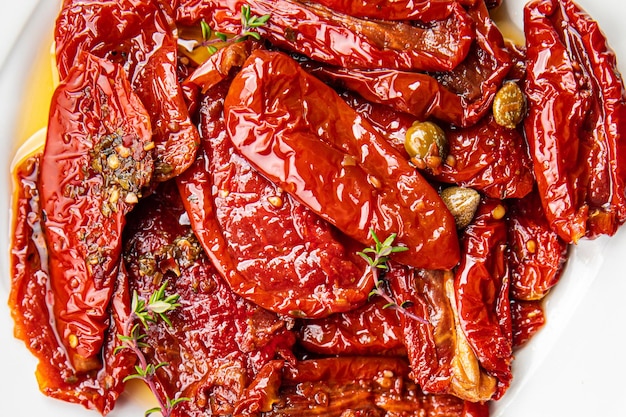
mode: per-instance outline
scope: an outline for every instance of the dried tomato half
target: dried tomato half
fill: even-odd
[[[373,244],[370,229],[382,237],[397,233],[397,242],[407,247],[408,251],[396,254],[396,260],[413,266],[434,269],[450,269],[459,261],[459,248],[454,220],[434,188],[361,117],[332,89],[300,67],[298,63],[285,54],[258,50],[253,53],[231,84],[224,106],[227,133],[238,151],[266,177],[347,235],[369,246]]]
[[[55,27],[55,35],[57,66],[62,80],[76,63],[81,52],[85,51],[119,64],[124,67],[134,90],[142,101],[151,118],[155,151],[155,162],[154,177],[161,182],[182,173],[194,160],[199,142],[199,136],[196,128],[191,121],[177,75],[177,40],[171,18],[166,14],[157,0],[65,0]]]
[[[77,65],[57,88],[52,99],[47,138],[41,164],[41,204],[44,214],[44,230],[48,248],[50,281],[53,294],[53,309],[59,336],[66,348],[71,361],[77,370],[89,370],[99,366],[99,355],[105,332],[108,326],[108,308],[119,266],[121,235],[126,215],[138,201],[153,172],[152,139],[149,116],[139,99],[133,92],[122,66],[83,52],[78,59]]]

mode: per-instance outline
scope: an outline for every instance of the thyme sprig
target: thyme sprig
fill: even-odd
[[[241,20],[242,28],[240,33],[231,37],[225,33],[213,30],[205,20],[201,20],[201,26],[203,41],[203,46],[205,46],[211,55],[218,51],[218,44],[230,42],[240,42],[252,37],[257,40],[261,40],[261,35],[255,30],[265,25],[272,15],[255,16],[251,14],[250,6],[246,4],[241,7]]]
[[[138,363],[135,367],[135,373],[124,378],[124,382],[134,379],[142,380],[148,387],[157,399],[159,406],[150,409],[145,412],[146,417],[154,413],[159,413],[164,417],[170,417],[172,412],[176,405],[190,399],[185,397],[170,399],[166,394],[164,399],[158,391],[154,378],[158,369],[168,366],[168,362],[161,362],[156,365],[149,363],[142,349],[149,347],[144,341],[147,336],[142,330],[148,330],[150,323],[157,323],[159,318],[172,327],[171,321],[165,314],[180,307],[178,294],[165,295],[165,290],[168,284],[166,280],[160,288],[152,294],[147,302],[139,297],[137,291],[133,292],[131,303],[131,314],[126,322],[123,334],[118,334],[118,339],[123,343],[114,350],[115,354],[126,349],[132,351],[137,357]]]
[[[370,299],[375,296],[383,298],[386,302],[383,308],[393,308],[402,314],[423,323],[428,323],[425,319],[407,310],[407,307],[411,304],[410,300],[399,303],[387,293],[385,280],[381,278],[380,272],[389,270],[388,263],[389,258],[392,254],[407,251],[409,248],[402,246],[393,246],[393,243],[397,236],[394,232],[383,241],[378,238],[374,230],[370,229],[370,233],[375,243],[374,248],[367,248],[357,253],[368,263],[374,282],[374,287],[369,294]]]

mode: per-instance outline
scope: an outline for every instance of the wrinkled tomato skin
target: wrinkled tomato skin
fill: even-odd
[[[405,355],[406,351],[402,342],[402,334],[398,314],[394,309],[385,308],[382,301],[368,303],[364,306],[345,313],[335,314],[323,319],[306,320],[302,322],[297,332],[299,344],[309,352],[326,355],[387,355],[398,356]]]
[[[498,391],[495,398],[499,398],[509,386],[511,378],[512,340],[511,319],[509,294],[510,286],[509,265],[506,257],[507,243],[507,227],[504,217],[495,214],[505,209],[499,200],[486,199],[481,202],[472,223],[465,229],[461,238],[462,246],[462,260],[455,274],[454,289],[460,324],[468,340],[484,369],[498,378]]]
[[[194,161],[199,139],[196,127],[192,124],[177,75],[177,41],[171,20],[157,0],[65,0],[55,28],[56,57],[60,78],[64,79],[75,64],[82,51],[86,51],[124,66],[133,88],[150,114],[155,145],[155,180],[164,181],[181,173]]]
[[[228,80],[211,88],[201,103],[200,120],[203,148],[208,164],[196,164],[178,180],[191,214],[192,224],[207,251],[220,258],[219,265],[225,265],[224,276],[238,294],[272,311],[296,317],[323,317],[335,312],[343,312],[364,304],[373,284],[366,263],[356,254],[362,247],[341,234],[329,224],[258,173],[236,150],[227,136],[223,116],[223,102],[230,85]],[[191,187],[197,180],[196,174],[204,176],[211,185],[208,193],[198,194],[200,187]],[[202,233],[210,229],[224,246],[219,248]],[[230,259],[230,265],[226,266],[226,259]]]
[[[511,271],[511,295],[520,300],[537,300],[543,298],[553,286],[557,284],[568,257],[568,246],[550,226],[545,216],[539,195],[534,191],[524,198],[511,204],[508,216],[509,256]]]
[[[596,22],[571,1],[536,0],[528,4],[524,12],[528,64],[525,90],[530,108],[524,125],[533,158],[535,174],[544,210],[551,226],[566,243],[574,243],[584,236],[592,238],[602,234],[612,235],[626,219],[625,173],[626,141],[622,136],[626,113],[626,92],[616,64],[615,56]]]
[[[374,19],[393,20],[418,20],[424,22],[446,18],[451,14],[455,3],[464,3],[459,1],[455,1],[439,0],[435,1],[427,0],[416,2],[412,0],[389,1],[389,0],[320,0],[317,2],[331,9],[351,16]],[[473,5],[474,0],[469,0]],[[463,1],[468,4],[468,0]]]
[[[45,214],[43,226],[49,254],[50,282],[53,298],[52,307],[59,335],[73,365],[80,371],[99,367],[100,350],[108,324],[108,308],[118,273],[121,248],[121,235],[125,222],[125,215],[134,205],[151,178],[153,164],[152,155],[144,149],[151,141],[149,117],[144,107],[133,92],[122,68],[113,63],[83,52],[79,58],[77,65],[55,91],[52,100],[46,142],[42,158],[40,179],[41,205]],[[112,154],[117,162],[111,166],[108,161]]]
[[[396,232],[397,243],[408,247],[407,251],[395,254],[395,260],[418,267],[450,269],[458,262],[458,243],[454,221],[438,194],[422,176],[376,132],[374,128],[349,107],[333,90],[302,70],[297,63],[286,55],[277,52],[255,51],[242,70],[234,79],[224,104],[227,132],[236,148],[266,177],[350,237],[370,247],[373,243],[370,228],[382,238]],[[263,123],[256,122],[263,114]],[[283,95],[286,90],[292,94]]]
[[[511,309],[513,336],[513,347],[516,349],[523,346],[545,325],[546,319],[541,301],[539,300],[530,301],[511,299]]]
[[[433,175],[436,180],[446,183],[453,183],[461,186],[473,188],[482,192],[489,197],[498,199],[517,198],[522,198],[531,192],[535,182],[532,170],[532,164],[528,157],[525,141],[521,133],[514,129],[508,129],[497,124],[492,115],[487,115],[474,126],[463,129],[446,128],[446,136],[450,147],[449,154],[454,162],[450,164],[444,164],[440,173]]]
[[[151,196],[144,200],[130,216],[125,234],[124,258],[128,266],[131,285],[141,299],[148,299],[163,283],[167,283],[166,294],[179,294],[180,306],[167,315],[173,327],[162,321],[150,326],[144,341],[151,347],[145,352],[150,363],[169,363],[156,374],[160,390],[172,399],[177,393],[193,400],[184,402],[175,408],[173,416],[199,417],[209,414],[232,415],[237,408],[245,415],[256,406],[264,408],[266,399],[257,396],[253,387],[264,382],[275,385],[265,387],[269,394],[278,390],[282,368],[286,360],[291,360],[291,349],[295,339],[282,319],[235,294],[212,265],[192,231],[175,182],[165,182]]]
[[[262,16],[268,14],[273,17],[258,30],[262,37],[284,50],[304,55],[321,62],[342,67],[372,69],[382,67],[409,70],[432,71],[446,71],[455,68],[466,56],[475,37],[472,20],[461,6],[455,3],[447,3],[440,12],[425,13],[430,20],[424,23],[414,24],[407,20],[392,22],[384,20],[362,19],[336,12],[320,4],[286,0],[258,0],[249,4],[252,15]],[[202,18],[212,26],[229,33],[241,33],[240,9],[246,2],[239,0],[219,1],[211,0],[200,3],[194,2],[181,2],[176,9],[177,21],[189,25],[197,24]],[[328,45],[341,45],[340,49]]]
[[[455,354],[454,317],[444,286],[444,273],[440,271],[412,270],[394,264],[386,276],[399,303],[410,301],[409,308],[412,313],[427,320],[427,322],[421,322],[405,315],[400,315],[400,322],[403,333],[403,342],[406,347],[411,366],[411,378],[419,384],[426,391],[440,394],[447,393],[453,376],[452,361]]]
[[[77,373],[66,356],[64,347],[60,345],[57,331],[54,325],[54,317],[48,302],[52,297],[47,261],[48,251],[42,232],[42,216],[38,186],[40,155],[34,155],[21,163],[16,170],[17,185],[17,199],[11,256],[12,272],[11,290],[8,301],[15,325],[14,336],[23,341],[38,361],[35,373],[40,389],[45,395],[64,401],[80,404],[87,408],[106,414],[111,411],[124,388],[123,379],[130,374],[136,358],[127,352],[112,353],[121,342],[115,335],[121,331],[122,324],[128,317],[129,294],[126,276],[122,273],[116,279],[109,311],[109,325],[103,348],[103,364],[100,368],[87,373]]]
[[[466,127],[474,125],[490,111],[493,98],[512,67],[512,61],[501,33],[490,18],[483,2],[479,2],[468,11],[475,24],[477,37],[465,59],[451,71],[432,73],[425,73],[392,69],[386,67],[367,70],[354,69],[346,66],[335,67],[316,63],[305,63],[305,67],[312,73],[340,89],[346,89],[358,94],[369,101],[390,106],[399,111],[411,114],[421,121],[431,118],[459,127]]]
[[[454,396],[426,394],[408,378],[409,368],[405,360],[400,358],[361,356],[348,356],[306,360],[300,361],[285,370],[283,386],[281,388],[280,399],[266,416],[327,416],[338,417],[348,415],[417,415],[427,417],[488,417],[488,407],[484,404],[473,405]]]

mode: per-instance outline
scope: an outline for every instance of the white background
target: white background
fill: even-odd
[[[514,372],[514,382],[506,396],[493,409],[492,415],[500,417],[545,417],[568,416],[626,417],[626,360],[624,356],[626,337],[626,229],[622,229],[615,237],[582,243],[575,249],[562,281],[547,300],[548,324],[532,343],[517,354]],[[34,51],[40,50],[42,39],[51,30],[57,8],[55,0],[0,0],[0,157],[3,168],[0,172],[0,260],[0,416],[25,417],[41,416],[64,417],[97,416],[95,412],[47,398],[39,393],[34,375],[35,362],[22,342],[12,338],[12,324],[6,303],[10,279],[8,263],[10,188],[9,165],[15,148],[12,135],[22,92],[27,81]],[[621,0],[579,0],[585,9],[600,22],[618,56],[621,71],[626,74],[626,4]],[[126,393],[111,417],[142,416],[146,406],[145,400],[129,398],[132,394]],[[520,25],[523,0],[504,0],[506,6],[502,12]]]

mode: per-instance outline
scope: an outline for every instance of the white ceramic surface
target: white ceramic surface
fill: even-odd
[[[516,355],[513,384],[503,399],[493,405],[492,417],[554,417],[558,416],[581,417],[585,416],[626,417],[626,360],[623,355],[626,338],[626,229],[622,229],[615,237],[583,242],[574,249],[562,280],[545,303],[549,322],[534,339]],[[97,416],[95,412],[45,397],[39,392],[34,375],[36,363],[22,342],[13,338],[10,314],[6,304],[10,283],[8,258],[11,186],[9,166],[17,147],[15,137],[16,122],[25,87],[31,76],[35,54],[51,31],[58,7],[56,0],[0,0],[0,150],[0,226],[0,415],[18,417],[51,416],[68,417]],[[617,55],[621,70],[626,75],[626,4],[621,0],[578,0],[580,4],[600,23]],[[111,417],[142,416],[148,404],[146,399],[125,392]],[[502,13],[519,26],[524,0],[505,0]]]

